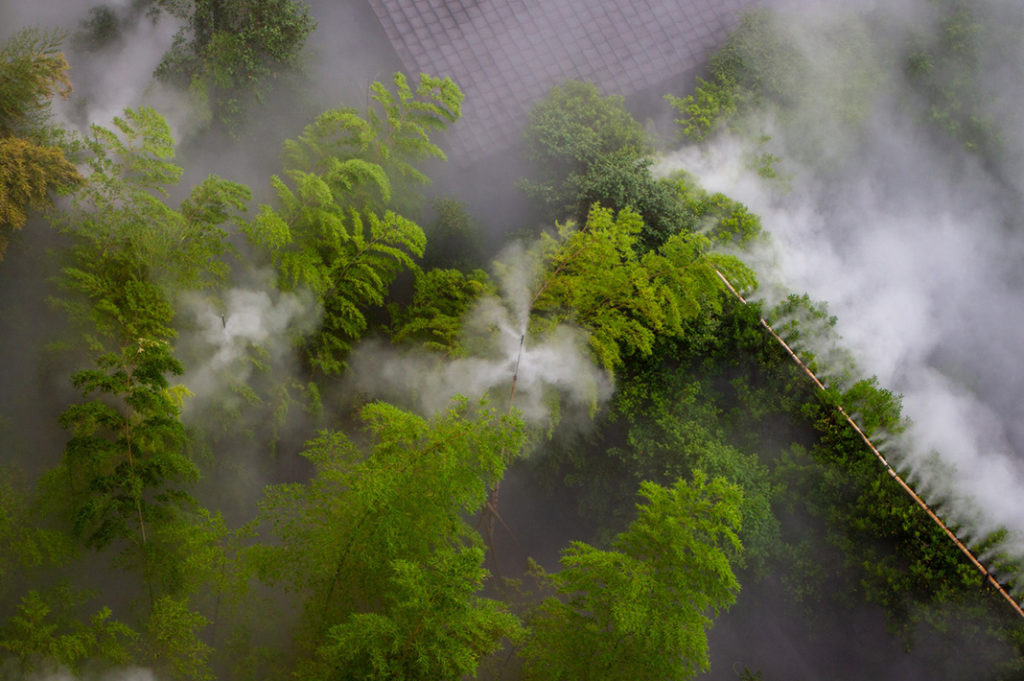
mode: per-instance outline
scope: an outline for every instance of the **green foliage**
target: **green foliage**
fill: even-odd
[[[114,43],[120,39],[123,26],[122,19],[114,8],[107,6],[95,6],[90,8],[87,17],[80,22],[79,27],[71,38],[72,46],[86,50],[97,50]]]
[[[698,77],[695,93],[681,98],[670,94],[665,97],[680,117],[676,121],[682,128],[683,135],[692,140],[699,142],[704,140],[721,125],[722,121],[728,121],[739,112],[741,96],[740,88],[734,79],[728,75],[724,74],[711,81]]]
[[[455,268],[467,271],[483,262],[480,226],[475,224],[467,212],[465,205],[453,199],[447,198],[434,198],[429,204],[436,216],[426,223],[424,229],[427,241],[421,266],[426,270],[437,268]]]
[[[985,84],[986,66],[984,56],[985,50],[1000,50],[1000,45],[1016,43],[1016,31],[1008,25],[1002,27],[990,17],[984,18],[978,8],[959,0],[936,0],[931,3],[938,16],[938,31],[910,35],[905,53],[904,72],[911,88],[920,98],[920,115],[926,123],[942,131],[967,149],[989,159],[1001,158],[1004,133],[990,112],[998,109],[1004,93]]]
[[[165,338],[166,310],[147,313],[137,306],[148,301],[159,308],[163,287],[175,290],[206,287],[223,281],[228,271],[221,257],[229,250],[222,224],[237,220],[251,194],[246,187],[212,176],[196,186],[176,211],[164,199],[179,180],[183,169],[173,163],[173,142],[167,122],[152,109],[125,110],[124,117],[114,118],[115,131],[94,125],[87,146],[89,152],[87,185],[75,195],[72,207],[58,216],[58,226],[73,239],[63,274],[65,287],[91,300],[85,308],[71,300],[63,302],[73,313],[96,327],[100,334],[115,334],[121,342],[130,343],[140,337]]]
[[[769,103],[784,106],[792,103],[799,93],[804,92],[810,76],[808,65],[794,43],[787,39],[777,16],[769,9],[757,9],[744,14],[739,27],[731,34],[723,46],[708,59],[709,80],[699,78],[695,93],[681,98],[671,95],[666,97],[681,117],[675,121],[682,126],[683,134],[695,141],[701,141],[725,125],[738,126],[737,118]]]
[[[510,621],[483,600],[454,608],[453,603],[472,591],[482,578],[480,553],[465,549],[480,540],[464,519],[482,508],[488,491],[523,444],[523,428],[516,418],[499,416],[488,410],[471,410],[464,400],[430,421],[379,402],[364,407],[362,415],[373,444],[364,452],[341,434],[326,432],[309,444],[304,454],[317,468],[310,483],[269,486],[260,515],[272,526],[280,544],[252,547],[252,561],[263,580],[291,588],[306,596],[307,646],[314,648],[327,645],[320,660],[308,662],[316,670],[344,653],[323,637],[330,631],[347,641],[358,634],[358,622],[373,623],[376,633],[351,652],[377,673],[393,668],[413,648],[438,646],[440,633],[410,630],[411,609],[437,619],[446,612],[484,630],[445,629],[443,645],[478,655],[493,648]],[[425,614],[419,594],[431,585],[447,589],[434,595],[431,611]],[[468,653],[461,652],[455,665],[460,669]]]
[[[711,242],[703,236],[685,233],[674,234],[657,250],[639,254],[636,247],[642,224],[640,217],[627,208],[614,217],[610,211],[595,205],[583,230],[575,230],[570,224],[560,227],[558,239],[544,234],[542,246],[548,276],[532,307],[550,325],[569,318],[590,331],[590,344],[600,363],[611,372],[628,354],[649,355],[658,334],[682,335],[684,321],[720,310],[722,285],[716,271],[720,270],[736,285],[743,288],[753,285],[753,275],[737,259],[708,252]]]
[[[481,296],[495,293],[494,287],[486,273],[481,270],[475,270],[468,274],[452,269],[431,269],[417,274],[412,303],[407,306],[392,305],[392,340],[397,343],[416,341],[429,350],[443,353],[450,357],[461,356],[464,351],[460,342],[463,318]]]
[[[96,368],[75,372],[72,381],[88,400],[67,408],[60,422],[72,432],[59,477],[70,485],[66,495],[76,533],[90,546],[101,548],[121,538],[143,548],[147,542],[146,525],[166,514],[168,505],[179,505],[189,498],[176,484],[197,478],[199,472],[185,454],[185,431],[178,418],[179,406],[165,377],[184,371],[170,351],[172,307],[163,287],[201,287],[220,280],[227,272],[219,258],[227,249],[221,224],[244,207],[247,188],[212,177],[196,187],[177,212],[161,199],[180,176],[182,170],[170,162],[174,147],[167,123],[152,110],[129,110],[114,122],[118,132],[94,126],[88,145],[90,151],[88,185],[75,197],[72,208],[61,216],[61,228],[71,239],[61,283],[70,295],[59,301],[78,319],[86,323],[85,338],[95,353]]]
[[[717,244],[738,246],[746,243],[761,235],[761,222],[759,217],[742,204],[719,192],[710,194],[699,186],[695,178],[684,172],[672,178],[675,188],[683,202],[687,213],[696,224],[695,229],[706,235]]]
[[[645,478],[663,484],[698,470],[714,477],[721,477],[742,489],[742,530],[739,535],[745,548],[745,557],[753,567],[763,568],[772,553],[772,546],[779,538],[778,522],[772,510],[775,493],[769,470],[756,454],[742,451],[730,443],[723,427],[725,420],[720,404],[724,401],[707,386],[708,380],[687,379],[680,371],[661,364],[653,370],[627,374],[622,380],[616,399],[616,407],[627,433],[625,446],[612,448],[608,454],[622,461],[634,482]]]
[[[15,660],[20,673],[41,672],[58,665],[76,673],[87,660],[93,667],[100,666],[105,667],[128,664],[132,660],[129,649],[137,634],[125,625],[110,618],[112,614],[108,608],[102,608],[84,622],[77,618],[75,612],[87,600],[64,585],[45,593],[32,589],[23,596],[14,615],[0,629],[0,649]]]
[[[482,549],[443,546],[422,564],[401,560],[392,561],[391,587],[384,597],[382,612],[353,614],[346,623],[333,626],[327,636],[328,642],[317,652],[332,671],[320,678],[392,681],[455,681],[474,674],[482,657],[497,650],[505,638],[516,640],[520,634],[518,618],[505,611],[498,602],[476,596],[488,572],[481,567],[484,556]]]
[[[44,32],[34,28],[27,28],[16,33],[0,47],[0,137],[16,136],[33,138],[42,132],[49,117],[49,103],[53,96],[58,95],[65,98],[71,93],[71,85],[67,73],[70,68],[60,47],[65,36],[59,32]]]
[[[371,105],[363,112],[347,107],[325,111],[297,139],[284,142],[285,172],[298,171],[321,176],[339,202],[344,201],[362,208],[390,205],[429,181],[415,163],[432,158],[446,159],[445,154],[431,139],[432,134],[442,132],[461,116],[462,92],[452,80],[421,74],[414,90],[400,71],[393,76],[392,89],[377,81],[370,86]],[[397,210],[409,207],[398,203]]]
[[[884,33],[851,14],[798,31],[786,17],[767,8],[749,11],[721,48],[708,59],[708,79],[699,78],[695,92],[684,97],[666,96],[679,115],[678,121],[686,138],[699,142],[721,130],[728,130],[755,145],[746,155],[746,163],[762,177],[775,178],[777,157],[762,148],[770,138],[766,133],[769,118],[773,129],[786,140],[788,150],[813,163],[831,162],[838,165],[847,154],[856,153],[856,134],[851,138],[850,133],[867,132],[865,123],[882,90],[884,69],[880,59],[890,49],[877,38]]]
[[[415,93],[401,74],[396,74],[394,94],[377,82],[371,87],[376,105],[361,115],[351,108],[326,111],[296,139],[285,142],[285,171],[293,186],[276,177],[272,181],[278,195],[280,208],[261,206],[260,213],[247,232],[252,241],[270,252],[284,288],[308,288],[323,306],[322,327],[308,343],[306,353],[310,365],[326,374],[338,373],[345,367],[345,354],[367,329],[366,309],[383,304],[391,282],[401,270],[416,269],[414,258],[422,255],[426,239],[418,225],[390,208],[395,190],[426,179],[413,163],[424,158],[444,156],[428,136],[459,117],[462,95],[453,82],[422,75]]]
[[[75,534],[91,547],[102,548],[120,538],[143,547],[147,541],[146,525],[167,515],[164,505],[186,502],[189,498],[176,484],[198,478],[198,470],[184,453],[185,431],[178,417],[178,407],[167,394],[166,373],[181,373],[181,365],[172,357],[166,342],[140,340],[138,347],[126,347],[122,353],[103,355],[98,360],[99,369],[78,371],[71,380],[90,400],[70,406],[61,416],[61,424],[73,432],[65,452],[64,467]]]
[[[73,372],[72,382],[84,399],[64,409],[59,423],[71,432],[61,463],[44,475],[45,504],[64,513],[75,537],[94,549],[116,548],[119,567],[137,571],[148,590],[150,611],[145,648],[170,654],[175,645],[185,645],[181,612],[170,608],[168,598],[182,608],[223,562],[222,543],[226,532],[219,518],[197,509],[186,487],[200,475],[188,452],[186,431],[179,418],[184,390],[167,379],[184,371],[172,352],[174,312],[171,293],[215,285],[225,278],[226,233],[221,225],[235,219],[250,195],[245,187],[212,177],[197,185],[176,210],[164,201],[182,173],[171,161],[173,144],[166,122],[152,110],[141,109],[114,120],[116,132],[95,126],[87,143],[89,180],[57,222],[68,241],[60,282],[65,292],[59,301],[81,325],[94,366]],[[180,678],[200,678],[189,671],[176,671]],[[172,654],[194,658],[195,651],[177,651]]]
[[[593,84],[568,81],[550,92],[547,98],[532,110],[525,138],[529,158],[535,162],[537,179],[522,180],[521,186],[544,205],[555,220],[569,219],[583,223],[593,203],[600,203],[616,212],[628,208],[640,214],[644,221],[643,236],[646,247],[654,247],[686,225],[686,217],[668,184],[655,180],[650,173],[652,146],[643,128],[625,108],[622,97],[603,97]]]
[[[157,3],[185,22],[172,47],[164,56],[155,73],[157,78],[188,88],[207,105],[215,121],[231,132],[245,119],[248,108],[264,99],[270,90],[271,82],[282,73],[297,69],[303,45],[316,24],[309,14],[308,6],[298,0],[245,0],[227,3],[216,0],[189,0],[182,2],[164,0]]]
[[[67,97],[72,89],[67,74],[69,66],[59,48],[64,36],[60,32],[46,33],[31,28],[18,31],[0,47],[0,260],[5,252],[9,233],[22,229],[27,219],[29,210],[42,210],[52,207],[51,193],[69,190],[83,181],[74,165],[65,158],[65,150],[55,144],[58,136],[48,125],[50,100],[56,95]]]
[[[81,177],[74,165],[67,161],[62,150],[53,146],[40,146],[20,137],[0,137],[0,260],[7,246],[7,233],[21,229],[27,220],[29,210],[43,210],[52,206],[51,193],[66,190],[80,183]]]
[[[189,609],[184,601],[168,596],[163,596],[154,603],[151,614],[146,624],[146,652],[147,663],[152,665],[172,679],[179,681],[211,681],[215,678],[208,664],[211,649],[199,636],[199,632],[208,624],[208,620],[200,614]]]
[[[529,125],[525,138],[530,156],[545,165],[555,163],[557,176],[563,177],[597,159],[612,153],[631,149],[639,156],[650,152],[652,147],[641,125],[625,110],[623,98],[618,96],[603,97],[593,84],[570,80],[552,89],[547,98],[531,111]]]
[[[532,631],[523,652],[527,679],[545,680],[594,678],[687,679],[709,667],[706,633],[714,615],[734,602],[739,586],[730,564],[742,548],[735,532],[739,529],[741,492],[721,479],[709,481],[699,472],[690,484],[680,478],[670,489],[646,482],[640,490],[647,503],[637,505],[638,517],[613,543],[612,550],[603,551],[577,541],[562,556],[562,571],[547,577],[562,598],[547,598],[531,623]]]
[[[0,467],[0,546],[5,548],[0,557],[0,599],[6,598],[13,585],[17,584],[22,572],[31,572],[45,565],[56,564],[66,559],[72,552],[70,545],[63,533],[38,525],[38,514],[28,493],[23,490],[26,484],[18,474]]]

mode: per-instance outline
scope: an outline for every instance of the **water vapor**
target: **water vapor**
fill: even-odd
[[[351,388],[373,397],[411,404],[422,413],[431,414],[444,410],[454,395],[477,399],[489,396],[502,406],[506,405],[515,376],[514,406],[529,423],[549,425],[556,410],[560,418],[592,410],[612,394],[611,380],[594,362],[587,349],[586,336],[582,331],[566,324],[559,325],[539,336],[529,333],[527,323],[535,286],[535,260],[519,246],[512,246],[499,257],[496,270],[502,293],[500,298],[488,296],[479,301],[464,320],[463,342],[467,356],[448,358],[417,350],[400,350],[379,342],[365,343],[355,350],[350,361],[352,374]]]
[[[234,288],[227,291],[221,300],[213,300],[195,292],[184,295],[180,304],[184,320],[178,345],[188,370],[180,381],[194,394],[186,403],[186,415],[202,413],[213,401],[224,407],[224,401],[240,400],[231,387],[247,384],[254,373],[262,367],[271,367],[278,371],[294,370],[294,339],[312,331],[320,316],[320,308],[307,292],[291,293],[277,291],[271,288]]]
[[[979,115],[992,122],[1003,147],[987,157],[926,122],[904,69],[909,41],[935,28],[935,3],[906,0],[891,5],[819,3],[830,10],[806,16],[780,9],[787,44],[800,51],[806,92],[827,92],[839,83],[871,83],[861,117],[845,117],[822,110],[820,100],[795,98],[794,111],[765,111],[749,125],[773,134],[768,150],[780,157],[789,190],[759,178],[741,161],[749,148],[739,137],[722,138],[700,149],[689,148],[663,159],[660,173],[682,168],[696,174],[707,188],[734,196],[761,216],[771,242],[742,255],[759,273],[761,299],[773,306],[786,291],[806,292],[839,318],[836,331],[863,371],[878,376],[881,385],[903,395],[904,413],[911,422],[906,433],[887,442],[886,455],[910,472],[910,477],[931,503],[941,503],[946,517],[966,536],[978,541],[1001,526],[1011,530],[1002,550],[1024,558],[1024,429],[1021,408],[1024,368],[1018,352],[1024,333],[1024,276],[1024,224],[1020,217],[1024,149],[1017,112],[1024,108],[1024,89],[1018,76],[1024,66],[1024,50],[1019,43],[980,44],[974,91],[999,95],[977,101]],[[976,3],[974,19],[987,27],[990,40],[1023,22],[1002,2]],[[871,36],[871,60],[851,59],[850,47],[814,38],[844,32]],[[828,365],[828,352],[803,330],[803,344]],[[1024,575],[1005,575],[1020,585],[1024,587]]]

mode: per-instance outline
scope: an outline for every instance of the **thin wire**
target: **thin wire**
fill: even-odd
[[[1024,611],[1018,601],[1011,596],[967,546],[963,544],[949,528],[926,503],[893,468],[865,433],[841,405],[836,405],[836,408],[876,457],[883,465],[886,471],[944,532],[984,576],[986,581],[992,585],[1011,605],[1020,617],[1024,618]],[[822,391],[826,389],[823,383],[807,366],[784,340],[779,336],[765,319],[759,316],[760,323],[777,342],[783,347],[793,360]],[[733,295],[745,305],[750,303],[741,295],[721,272],[715,269],[716,273]]]

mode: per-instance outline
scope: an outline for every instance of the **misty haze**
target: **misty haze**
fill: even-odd
[[[1024,334],[1024,11],[1012,0],[237,0],[0,0],[0,537],[0,679],[43,681],[206,681],[699,679],[753,681],[839,679],[1007,680],[1024,678],[1024,367],[1017,353]]]

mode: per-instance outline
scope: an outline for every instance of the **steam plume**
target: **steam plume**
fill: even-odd
[[[863,370],[904,397],[904,412],[912,423],[906,434],[891,443],[887,456],[911,470],[911,478],[932,503],[941,501],[948,519],[975,540],[1002,526],[1011,531],[1002,548],[1016,557],[1024,557],[1024,430],[1019,407],[1024,376],[1017,348],[1024,331],[1024,284],[1018,270],[1024,254],[1024,228],[1019,217],[1022,143],[1011,111],[1024,105],[1021,81],[1006,78],[1024,68],[1024,52],[1019,45],[994,55],[1003,45],[981,46],[978,91],[1001,93],[999,98],[978,104],[1004,134],[1004,148],[997,159],[984,159],[923,125],[905,94],[910,91],[902,69],[907,35],[933,23],[932,4],[906,1],[885,10],[865,2],[856,18],[841,11],[817,14],[810,23],[783,13],[788,40],[814,68],[808,75],[807,90],[826,92],[829,82],[859,80],[868,68],[878,69],[863,121],[852,125],[822,111],[811,100],[786,114],[808,126],[800,136],[768,114],[753,125],[775,132],[772,151],[781,157],[792,188],[788,193],[768,186],[740,163],[743,142],[724,138],[702,150],[688,149],[664,160],[662,173],[681,167],[697,174],[708,189],[733,195],[759,213],[773,238],[771,244],[746,255],[764,285],[759,295],[771,305],[786,291],[807,292],[839,317],[837,330]],[[844,59],[841,50],[813,37],[858,25],[865,30],[888,21],[892,42],[874,41],[874,62],[866,65]],[[987,22],[1008,17],[999,2],[978,3],[978,17]],[[808,154],[807,139],[814,140],[815,155]]]
[[[351,362],[354,388],[370,395],[405,402],[412,400],[421,412],[435,413],[445,408],[451,398],[458,393],[473,399],[482,398],[495,388],[509,386],[518,360],[518,374],[514,404],[529,422],[544,424],[551,418],[550,400],[556,391],[567,399],[567,405],[581,409],[592,408],[611,394],[611,381],[594,363],[587,352],[584,333],[567,325],[560,325],[538,339],[527,334],[527,324],[534,286],[534,259],[516,245],[503,253],[497,268],[503,298],[485,297],[472,309],[464,323],[465,344],[474,350],[473,357],[443,358],[418,351],[401,351],[376,343],[365,343],[354,352]],[[521,338],[526,337],[520,356]]]

